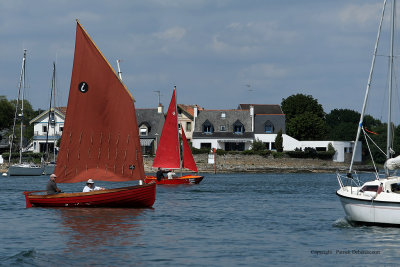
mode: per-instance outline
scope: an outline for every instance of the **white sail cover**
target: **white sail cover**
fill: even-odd
[[[385,165],[387,169],[392,170],[399,169],[400,167],[400,156],[397,156],[397,157],[389,159],[386,161]]]

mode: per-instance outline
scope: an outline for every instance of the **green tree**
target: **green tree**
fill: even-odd
[[[322,140],[326,138],[327,128],[324,120],[315,114],[310,112],[306,112],[296,116],[287,123],[286,129],[288,134],[293,137],[299,140]]]
[[[286,118],[289,122],[293,118],[304,113],[309,112],[314,114],[323,120],[325,116],[322,105],[315,99],[311,95],[297,94],[296,95],[292,95],[285,99],[282,98],[281,107],[286,116]]]
[[[9,128],[12,126],[13,122],[14,112],[15,108],[11,102],[9,102],[5,96],[0,96],[0,130]]]
[[[279,152],[283,152],[283,144],[282,129],[280,129],[275,139],[275,147],[278,153]]]
[[[325,121],[325,114],[322,107],[315,98],[309,95],[297,94],[282,100],[281,107],[286,116],[286,130],[287,134],[299,140],[320,140],[325,139],[327,132],[327,127]]]
[[[251,150],[255,152],[257,152],[265,150],[265,148],[266,148],[264,143],[261,141],[257,139],[258,140],[253,141]]]

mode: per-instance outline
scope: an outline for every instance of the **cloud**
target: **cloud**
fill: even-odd
[[[186,29],[182,27],[177,26],[168,29],[162,32],[155,33],[155,36],[161,39],[167,40],[171,40],[178,41],[182,39],[185,35],[186,33]]]
[[[377,20],[380,16],[382,6],[379,2],[374,4],[368,4],[356,5],[352,4],[344,7],[343,9],[339,11],[338,17],[339,17],[341,23],[345,25],[351,24],[355,24],[361,27],[369,27],[372,25],[376,24]]]
[[[240,77],[248,79],[264,80],[266,79],[281,78],[285,77],[288,73],[288,70],[284,68],[276,66],[277,65],[265,63],[261,63],[259,64],[254,64],[241,70],[240,71]]]

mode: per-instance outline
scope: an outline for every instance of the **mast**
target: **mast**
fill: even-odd
[[[24,51],[23,68],[22,87],[22,93],[21,110],[21,114],[19,115],[21,120],[20,125],[20,156],[19,161],[20,165],[22,162],[22,158],[23,140],[23,127],[24,109],[24,104],[25,86],[25,81],[26,83],[25,77],[26,77],[25,73],[26,69],[25,70],[26,64],[26,60],[25,53]]]
[[[120,64],[119,64],[121,60],[115,60],[117,61],[118,75],[118,76],[122,82],[122,73],[120,69]]]
[[[53,62],[53,68],[52,81],[50,98],[48,122],[47,126],[46,141],[46,149],[47,161],[49,161],[49,154],[48,143],[48,139],[50,128],[50,126],[53,126],[54,130],[54,139],[53,137],[54,145],[53,151],[54,155],[54,162],[55,160],[55,133],[56,129],[55,128],[55,124],[54,109],[55,105],[54,104],[52,108],[52,101],[55,104],[55,79],[55,75],[56,69],[55,62]],[[53,122],[54,119],[54,124]]]
[[[372,79],[376,56],[377,54],[377,50],[380,38],[381,31],[385,10],[386,4],[386,0],[385,0],[383,4],[382,11],[381,19],[379,24],[377,37],[376,40],[373,56],[368,79],[366,91],[363,104],[359,123],[356,138],[352,155],[351,162],[349,170],[349,174],[352,172],[355,155],[360,135],[362,127],[363,127],[363,121],[367,102]]]
[[[393,77],[394,49],[394,41],[395,19],[395,13],[396,5],[395,0],[392,0],[391,26],[391,40],[390,45],[389,66],[389,72],[388,105],[388,112],[387,133],[387,152],[386,159],[392,158],[391,157],[391,124],[392,102],[392,91]],[[385,172],[387,177],[389,174],[389,172],[387,168],[385,168]]]
[[[175,98],[175,110],[177,114],[176,113],[177,126],[178,136],[177,134],[178,140],[178,147],[180,167],[181,177],[182,175],[182,163],[183,155],[181,155],[181,147],[179,137],[179,124],[178,115],[177,102],[176,89],[176,85],[174,86]],[[182,124],[181,126],[181,130],[183,131]],[[183,154],[183,151],[182,152]]]
[[[18,111],[19,103],[21,96],[21,87],[24,86],[24,82],[22,82],[26,79],[24,78],[25,74],[25,70],[26,52],[28,50],[24,49],[24,55],[23,57],[21,70],[19,83],[18,90],[18,97],[16,102],[16,106],[14,119],[13,124],[13,130],[10,143],[9,163],[10,166],[11,160],[12,148],[15,132],[16,120],[18,115]],[[22,154],[22,147],[21,145],[20,162],[21,164]],[[21,135],[21,144],[22,142],[22,133]]]

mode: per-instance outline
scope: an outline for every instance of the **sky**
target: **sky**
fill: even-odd
[[[383,1],[379,0],[210,0],[116,0],[112,1],[98,0],[46,0],[27,1],[19,0],[0,0],[0,95],[5,95],[9,100],[16,99],[23,52],[27,48],[27,98],[35,108],[47,109],[50,96],[53,60],[57,64],[57,105],[66,107],[73,60],[76,22],[77,18],[111,65],[117,70],[116,60],[120,60],[123,81],[135,99],[137,108],[154,108],[159,104],[157,91],[161,91],[161,104],[168,106],[174,85],[177,86],[178,104],[196,104],[207,109],[234,109],[241,103],[264,104],[280,104],[283,98],[300,93],[313,96],[323,107],[326,114],[336,108],[345,108],[360,111],[362,105],[373,53]],[[371,106],[382,103],[385,93],[381,92],[373,96]],[[385,118],[385,111],[375,106],[372,116]],[[383,77],[374,79],[374,83],[380,81],[385,87],[383,67],[375,73]],[[384,66],[388,65],[383,49],[377,60]]]

